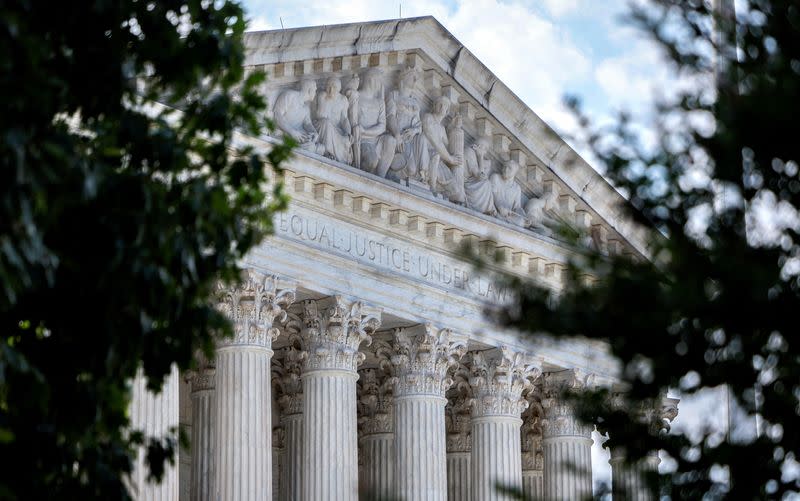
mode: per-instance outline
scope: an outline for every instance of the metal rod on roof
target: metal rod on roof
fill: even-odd
[[[281,27],[283,29],[284,29],[284,25],[283,22],[282,17],[279,16]]]

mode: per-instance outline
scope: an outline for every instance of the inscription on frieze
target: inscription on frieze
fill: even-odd
[[[510,295],[505,286],[490,277],[476,273],[469,263],[413,245],[403,240],[387,236],[347,223],[329,218],[298,207],[294,207],[276,216],[275,234],[326,252],[334,254],[446,290],[457,292],[494,304],[502,304],[509,301]]]

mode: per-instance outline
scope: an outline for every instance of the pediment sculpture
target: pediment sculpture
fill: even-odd
[[[296,139],[301,148],[330,159],[406,185],[428,190],[438,197],[517,226],[549,234],[546,221],[554,219],[555,205],[549,194],[526,197],[516,178],[521,166],[514,160],[494,151],[489,136],[477,134],[467,146],[463,117],[446,95],[440,95],[428,100],[421,89],[422,72],[417,65],[400,68],[395,89],[386,91],[387,73],[381,67],[371,67],[346,77],[331,76],[321,79],[321,89],[313,79],[302,80],[296,87],[282,90],[275,101],[273,111],[278,129]]]

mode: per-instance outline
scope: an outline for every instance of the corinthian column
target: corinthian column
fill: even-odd
[[[190,385],[192,410],[191,453],[191,468],[190,501],[209,501],[214,499],[213,481],[214,467],[214,422],[215,412],[214,389],[215,369],[212,363],[202,362],[199,370],[191,374],[188,379]]]
[[[394,438],[392,390],[392,382],[389,374],[381,368],[367,368],[359,370],[358,396],[360,440],[359,441],[363,464],[359,471],[361,495],[374,500],[391,499],[394,493],[393,479],[394,469]]]
[[[292,501],[298,501],[301,497],[302,485],[301,474],[302,470],[303,434],[303,392],[301,376],[302,362],[307,354],[292,347],[282,349],[282,356],[276,361],[273,371],[273,380],[277,389],[278,401],[281,412],[280,422],[283,428],[284,440],[281,465],[281,499]]]
[[[219,308],[232,319],[234,337],[218,341],[216,360],[216,425],[215,490],[217,499],[241,501],[270,499],[272,493],[271,406],[270,362],[273,354],[272,343],[280,331],[272,325],[276,318],[285,316],[285,308],[294,301],[294,290],[278,290],[276,277],[263,275],[250,269],[239,286],[221,291]]]
[[[526,499],[543,499],[543,467],[544,461],[542,447],[542,428],[541,423],[543,412],[540,400],[537,396],[535,391],[528,391],[529,408],[523,414],[523,422],[521,434],[522,446],[522,489]]]
[[[611,457],[609,461],[612,468],[612,483],[613,497],[615,501],[655,501],[658,497],[654,485],[650,484],[648,478],[657,473],[660,460],[657,451],[652,451],[639,461],[632,462],[627,459],[624,443],[611,447]],[[652,406],[643,405],[640,416],[642,420],[648,422],[651,434],[658,434],[669,430],[671,421],[678,415],[678,399],[666,398],[661,401],[660,409]]]
[[[448,403],[445,410],[446,416],[445,426],[446,430],[447,478],[447,501],[470,501],[472,481],[470,465],[471,445],[471,423],[470,410],[472,393],[468,383],[469,373],[466,367],[459,364],[455,374],[455,384],[447,393]]]
[[[179,377],[177,368],[173,367],[172,373],[164,381],[159,393],[153,393],[147,389],[146,379],[141,372],[133,379],[130,412],[131,429],[142,431],[146,439],[151,438],[165,438],[172,428],[177,428],[179,424]],[[148,501],[170,501],[178,498],[179,492],[178,469],[174,465],[166,464],[164,473],[160,483],[151,482],[147,480],[149,470],[145,460],[145,449],[140,447],[131,477],[131,492],[135,500]]]
[[[371,341],[371,334],[379,325],[378,315],[368,315],[360,302],[350,303],[338,296],[326,301],[303,301],[303,327],[301,333],[303,346],[308,355],[304,363],[302,376],[304,409],[303,430],[303,486],[301,499],[308,501],[337,500],[357,500],[358,490],[356,381],[358,377],[356,369],[365,356],[357,350],[363,341]]]
[[[592,440],[591,435],[592,427],[581,422],[576,418],[573,408],[563,397],[563,393],[568,390],[578,390],[585,386],[587,379],[580,377],[575,371],[567,370],[559,372],[544,374],[542,406],[545,414],[543,426],[544,474],[543,483],[544,499],[556,501],[562,500],[566,501],[589,498],[592,494],[591,453]]]
[[[445,393],[453,382],[447,375],[448,371],[466,351],[466,345],[462,342],[451,342],[449,329],[438,330],[427,324],[422,333],[413,333],[407,329],[396,329],[394,333],[394,352],[392,359],[396,375],[394,407],[395,415],[395,475],[396,495],[407,501],[444,501],[447,494],[445,431]]]
[[[472,412],[472,451],[471,455],[472,487],[472,498],[476,500],[493,500],[510,499],[499,488],[521,489],[522,485],[521,448],[520,428],[522,423],[521,414],[529,404],[522,397],[523,390],[529,387],[531,378],[538,376],[540,370],[526,360],[525,355],[503,347],[472,354],[472,376],[469,381],[474,393]]]

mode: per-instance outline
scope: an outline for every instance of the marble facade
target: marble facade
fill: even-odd
[[[219,306],[234,322],[236,337],[218,345],[216,358],[175,381],[159,398],[135,395],[134,414],[152,430],[180,421],[193,442],[164,484],[140,489],[140,499],[241,500],[351,500],[360,499],[457,500],[507,499],[495,488],[499,482],[541,499],[569,500],[591,493],[591,428],[579,423],[559,392],[599,384],[614,385],[617,366],[602,343],[587,340],[553,341],[500,329],[487,313],[508,303],[510,296],[495,271],[524,275],[558,291],[566,263],[575,250],[551,234],[549,222],[570,224],[604,252],[646,258],[645,231],[623,217],[618,206],[625,201],[558,136],[433,18],[412,19],[253,33],[247,36],[247,70],[267,72],[265,88],[277,137],[236,137],[237,142],[268,150],[281,135],[293,136],[300,148],[286,166],[283,181],[292,201],[288,210],[275,217],[275,234],[251,253],[241,285],[219,291]],[[629,499],[647,499],[637,472],[625,467],[616,451],[614,480],[632,488]],[[480,274],[458,256],[461,245],[497,260]],[[161,401],[164,412],[154,419],[153,408]]]

